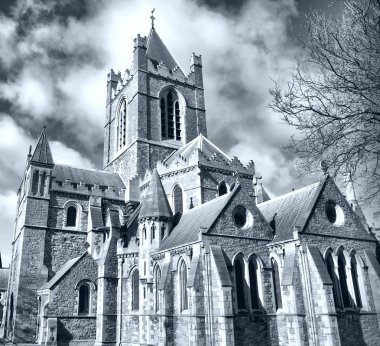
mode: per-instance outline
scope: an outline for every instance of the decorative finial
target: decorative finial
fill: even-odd
[[[154,23],[155,17],[154,16],[155,8],[153,8],[151,12],[151,18],[150,16],[151,20],[151,24],[153,30],[154,28]]]
[[[329,169],[328,163],[324,160],[322,160],[320,164],[320,165],[322,169],[324,174],[328,174],[328,167]]]

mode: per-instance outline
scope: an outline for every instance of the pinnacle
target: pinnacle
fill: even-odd
[[[155,217],[162,218],[171,218],[173,215],[165,192],[160,179],[157,169],[154,169],[151,178],[149,186],[145,198],[142,203],[142,207],[140,213],[139,218]]]
[[[37,144],[30,161],[36,163],[40,163],[50,165],[54,165],[53,157],[52,156],[50,147],[49,142],[47,138],[46,132],[46,127],[44,126],[41,134],[38,140]]]

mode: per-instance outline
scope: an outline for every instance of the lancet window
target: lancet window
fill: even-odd
[[[178,96],[173,90],[169,90],[161,96],[160,100],[161,122],[161,134],[162,140],[170,139],[181,140],[181,118],[180,105],[179,101]]]

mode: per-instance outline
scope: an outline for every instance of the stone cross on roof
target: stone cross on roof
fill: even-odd
[[[153,29],[154,27],[154,23],[155,17],[154,16],[155,8],[153,8],[151,12],[151,18],[150,16],[151,20],[151,25]]]

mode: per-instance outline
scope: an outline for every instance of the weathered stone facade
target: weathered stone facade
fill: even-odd
[[[379,243],[364,223],[358,205],[346,199],[329,176],[314,184],[271,200],[258,182],[253,161],[245,166],[236,158],[231,158],[207,139],[207,133],[201,57],[193,54],[189,74],[184,74],[153,28],[148,38],[139,37],[135,39],[133,69],[122,74],[108,74],[104,150],[104,169],[100,171],[80,169],[54,163],[45,131],[40,137],[33,154],[29,156],[24,178],[19,191],[6,309],[3,322],[5,336],[16,342],[37,343],[45,345],[261,345],[378,345],[380,341],[380,265],[376,253]]]

